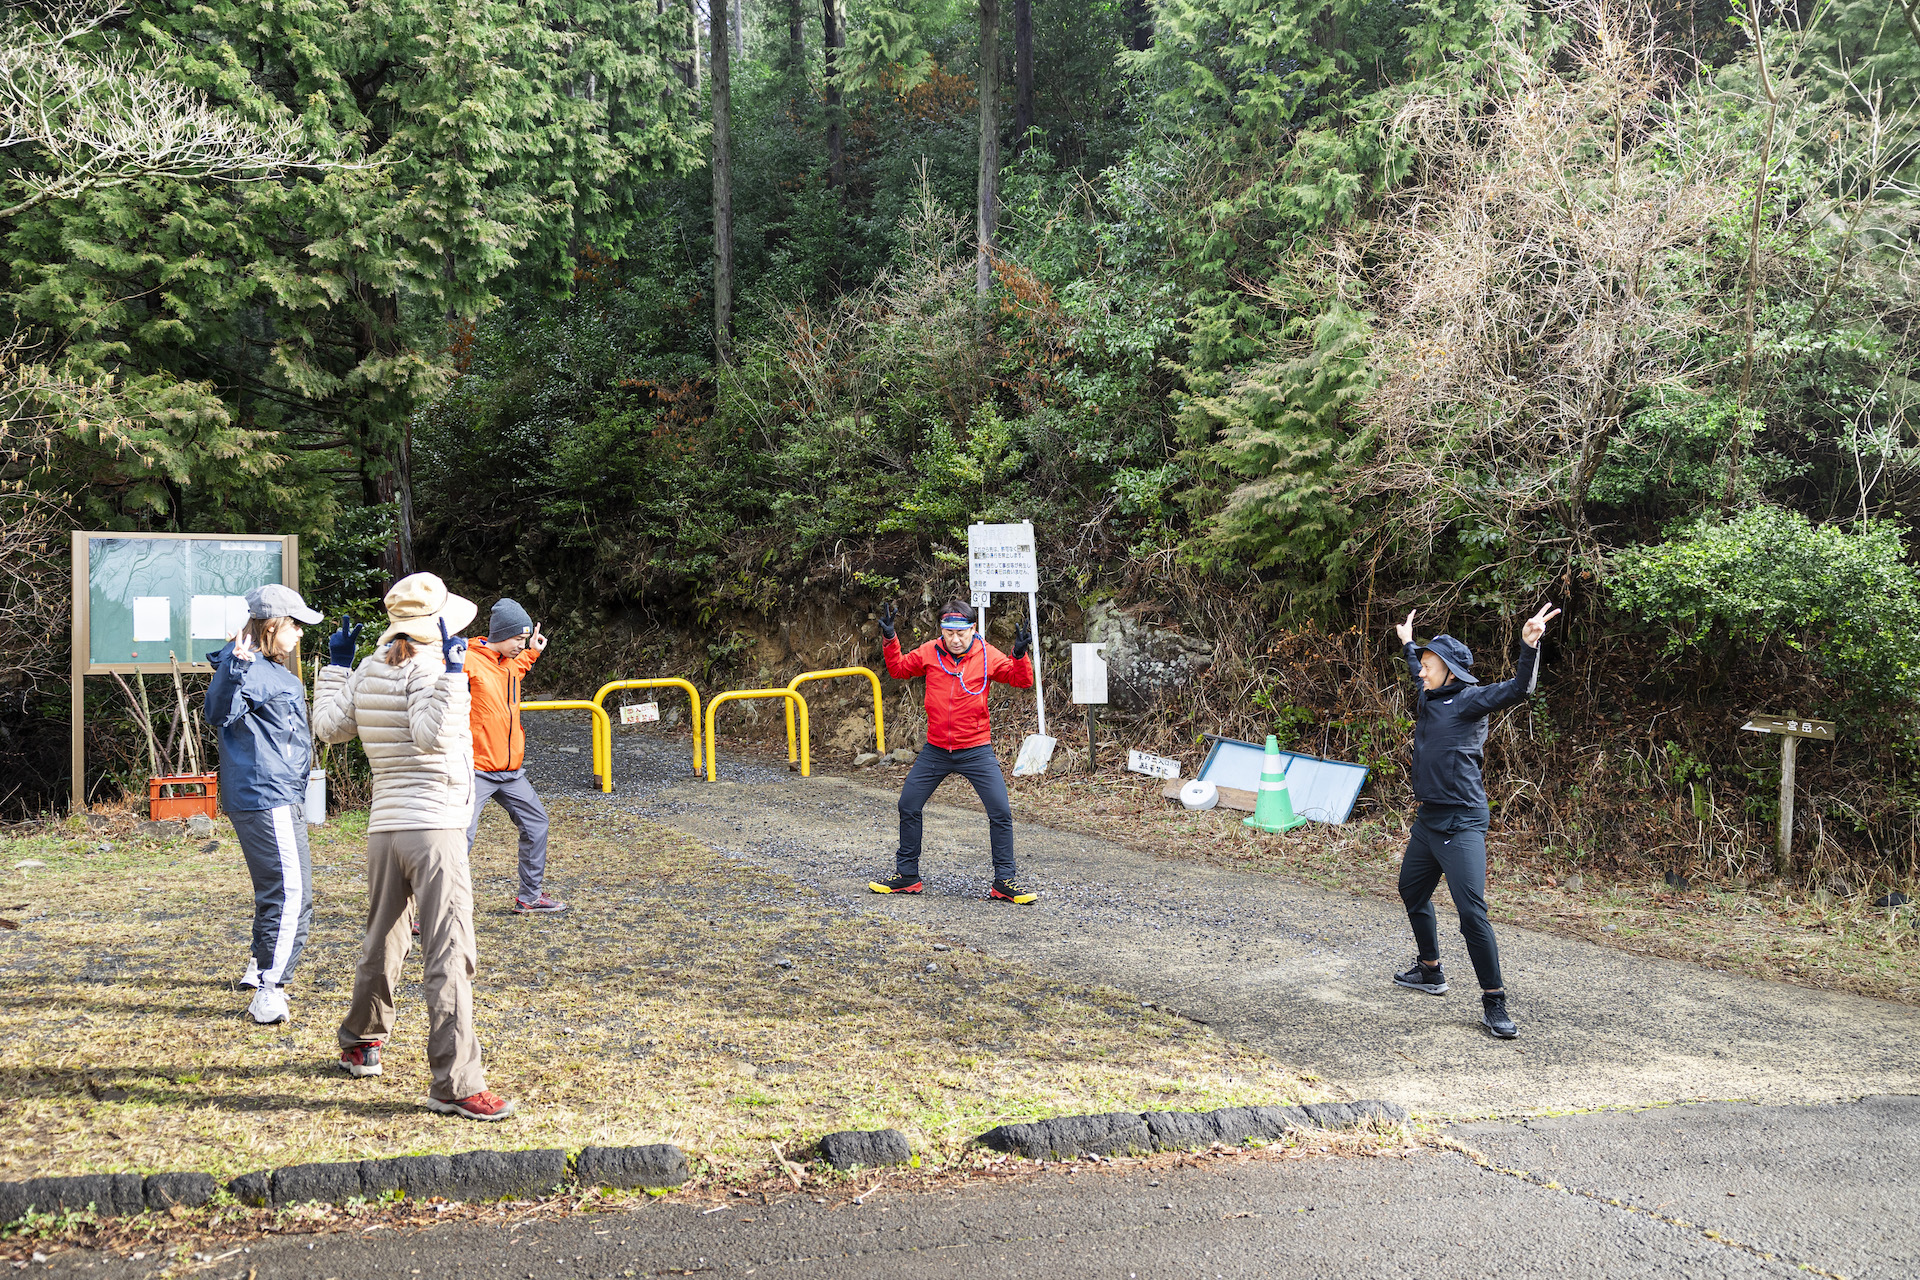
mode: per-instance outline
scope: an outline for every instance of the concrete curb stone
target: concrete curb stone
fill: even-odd
[[[871,1131],[844,1131],[827,1134],[820,1139],[818,1146],[821,1157],[832,1167],[842,1171],[857,1167],[876,1167],[909,1163],[913,1157],[905,1134],[891,1128]]]
[[[575,1164],[576,1179],[583,1186],[606,1186],[618,1189],[677,1187],[689,1177],[688,1157],[672,1143],[626,1147],[587,1147],[580,1152]]]
[[[1410,1116],[1405,1108],[1375,1099],[1348,1103],[1311,1104],[1299,1107],[1226,1108],[1204,1113],[1183,1112],[1111,1113],[1102,1115],[1058,1117],[1031,1123],[999,1126],[977,1138],[984,1146],[1033,1159],[1063,1159],[1085,1154],[1106,1155],[1124,1151],[1144,1152],[1209,1146],[1215,1142],[1234,1144],[1250,1139],[1276,1140],[1291,1128],[1333,1130],[1354,1129],[1369,1121],[1390,1124],[1404,1123]]]
[[[451,1157],[441,1155],[428,1155],[365,1160],[360,1162],[361,1194],[369,1198],[395,1191],[402,1191],[415,1198],[449,1194],[453,1185]]]
[[[146,1207],[151,1210],[165,1210],[177,1206],[188,1208],[200,1207],[212,1199],[219,1186],[211,1175],[201,1172],[172,1172],[149,1175],[145,1181]]]
[[[277,1206],[305,1203],[309,1201],[336,1202],[362,1195],[360,1162],[341,1163],[311,1163],[275,1169],[270,1178],[270,1202]]]

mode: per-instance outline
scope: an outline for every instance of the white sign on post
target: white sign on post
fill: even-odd
[[[628,704],[620,706],[620,724],[625,725],[659,722],[659,713],[657,701],[644,703]]]
[[[1076,643],[1072,645],[1072,701],[1077,704],[1104,705],[1108,702],[1107,679],[1107,665],[1100,653],[1105,643],[1084,644]]]
[[[969,583],[971,592],[976,597],[988,593],[1032,593],[1038,590],[1036,539],[1031,521],[1015,524],[975,524],[968,527]]]
[[[1155,755],[1134,749],[1129,751],[1127,768],[1131,771],[1153,777],[1171,780],[1180,777],[1181,764],[1178,760]]]

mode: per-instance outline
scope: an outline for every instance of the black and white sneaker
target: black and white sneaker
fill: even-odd
[[[1411,969],[1394,975],[1394,982],[1400,986],[1434,995],[1444,995],[1449,987],[1442,968],[1439,964],[1429,968],[1416,959]]]
[[[1507,1010],[1505,993],[1497,993],[1483,993],[1483,1023],[1490,1034],[1496,1038],[1509,1039],[1516,1038],[1519,1030]]]

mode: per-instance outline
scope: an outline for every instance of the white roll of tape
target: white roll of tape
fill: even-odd
[[[1181,789],[1179,795],[1181,802],[1186,809],[1195,811],[1211,809],[1217,805],[1219,798],[1218,790],[1215,784],[1201,780],[1194,780],[1185,784]]]

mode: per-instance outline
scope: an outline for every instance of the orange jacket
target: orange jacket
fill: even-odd
[[[1031,688],[1034,682],[1030,655],[1014,660],[976,635],[968,651],[956,660],[939,639],[928,641],[904,655],[896,637],[887,639],[882,649],[886,667],[892,678],[904,680],[924,675],[927,744],[955,752],[991,742],[987,694],[989,680],[1020,688]]]
[[[481,638],[470,642],[464,666],[471,692],[471,727],[474,750],[474,769],[481,772],[508,772],[522,767],[525,739],[519,716],[521,679],[539,655],[530,647],[513,659],[504,659]]]

